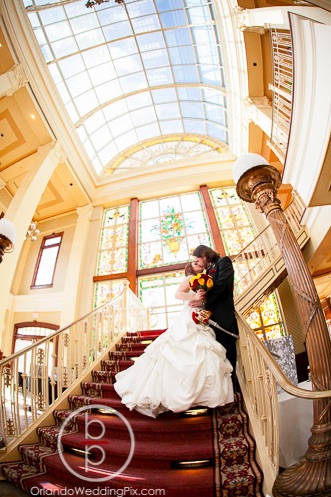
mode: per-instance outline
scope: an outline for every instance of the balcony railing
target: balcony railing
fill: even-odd
[[[277,154],[284,158],[286,153],[290,128],[292,103],[293,68],[292,51],[292,41],[290,31],[286,32],[275,30],[271,30],[273,68],[273,84],[268,86],[273,92],[273,103],[272,126],[270,144]]]

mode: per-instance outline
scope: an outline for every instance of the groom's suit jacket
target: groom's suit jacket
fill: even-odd
[[[206,309],[212,312],[211,319],[228,331],[238,334],[238,327],[235,315],[235,310],[233,294],[234,280],[234,271],[231,259],[227,256],[220,258],[212,263],[206,271],[213,279],[213,286],[211,290],[206,293]],[[236,339],[216,328],[213,328],[216,334],[216,338],[227,350],[227,356],[235,370],[236,356]]]

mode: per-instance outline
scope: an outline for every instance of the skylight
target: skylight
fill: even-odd
[[[127,158],[132,156],[132,149],[143,149],[142,144],[154,140],[160,143],[178,142],[178,136],[193,136],[192,145],[196,142],[196,137],[209,137],[221,147],[228,142],[227,115],[225,93],[225,81],[219,37],[215,20],[212,2],[205,0],[126,0],[122,6],[112,0],[91,8],[86,7],[86,0],[60,0],[50,3],[46,0],[23,0],[30,22],[48,68],[70,118],[75,127],[95,170],[99,174],[111,174],[121,165],[126,170],[129,166]],[[201,154],[201,147],[191,147],[183,148],[182,153],[164,152],[163,160],[176,160],[184,155]],[[133,167],[162,163],[160,154],[153,160],[153,149],[149,158],[140,162],[137,153]]]

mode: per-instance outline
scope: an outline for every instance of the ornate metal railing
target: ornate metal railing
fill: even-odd
[[[104,305],[66,327],[59,330],[18,352],[0,361],[0,423],[1,444],[3,451],[7,449],[26,433],[29,428],[47,411],[49,406],[68,392],[71,386],[80,381],[123,334],[149,328],[148,311],[142,305],[140,301],[129,288],[126,281],[122,294]]]
[[[238,360],[237,375],[250,421],[250,425],[256,442],[258,461],[262,469],[264,477],[264,493],[272,495],[272,487],[279,470],[279,419],[278,406],[277,383],[285,391],[294,396],[306,399],[331,398],[331,391],[311,391],[300,388],[291,383],[265,345],[259,339],[240,314],[236,313],[239,326],[240,338],[238,342]]]
[[[268,226],[233,259],[235,271],[235,282],[234,289],[235,301],[238,311],[243,312],[250,306],[260,299],[272,291],[273,285],[277,287],[277,283],[285,270],[285,266],[282,258],[280,249],[270,226]],[[287,220],[300,245],[303,246],[309,238],[305,228],[300,224],[305,208],[305,206],[297,193],[293,191],[293,196],[292,201],[284,211]]]

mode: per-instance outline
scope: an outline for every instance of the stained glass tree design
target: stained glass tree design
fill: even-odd
[[[199,192],[192,193],[141,202],[140,207],[139,238],[139,269],[151,268],[187,262],[195,247],[200,244],[210,244],[211,242],[205,213],[204,213]]]

